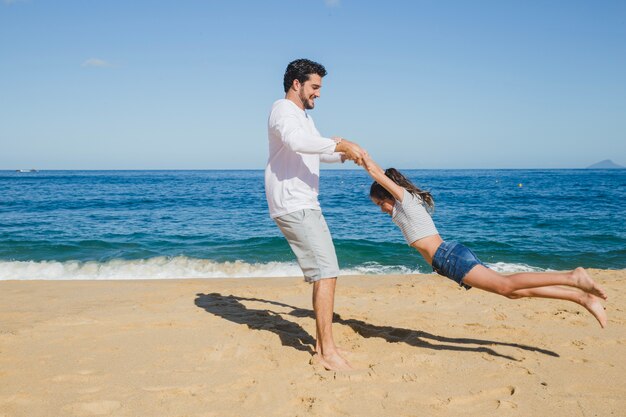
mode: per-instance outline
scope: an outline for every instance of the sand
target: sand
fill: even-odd
[[[351,351],[349,359],[357,369],[349,372],[330,372],[310,363],[314,331],[311,306],[311,287],[299,278],[112,281],[0,281],[0,416],[20,417],[55,416],[432,416],[626,416],[626,301],[622,294],[626,279],[626,271],[589,271],[607,290],[608,327],[603,330],[583,308],[572,303],[533,299],[511,300],[478,290],[464,291],[446,279],[433,275],[399,276],[357,276],[340,278],[336,301],[335,338],[342,347]]]

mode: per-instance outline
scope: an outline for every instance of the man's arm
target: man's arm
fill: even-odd
[[[277,130],[284,145],[294,152],[298,152],[306,154],[331,154],[335,152],[336,144],[334,140],[311,134],[304,129],[296,115],[287,115],[280,117],[272,127],[273,129]]]
[[[368,153],[355,143],[342,138],[337,138],[337,143],[335,148],[335,152],[340,152],[344,154],[346,158],[354,161],[358,165],[363,165],[363,159]]]
[[[271,129],[275,130],[283,143],[288,148],[293,151],[308,154],[332,154],[336,152],[344,153],[346,159],[351,159],[360,166],[362,163],[362,158],[365,153],[357,144],[338,137],[331,139],[312,134],[307,130],[303,128],[302,123],[298,116],[287,109],[283,107],[277,107],[270,116],[270,123]]]
[[[339,163],[339,162],[343,163],[347,159],[344,154],[337,152],[335,152],[331,154],[320,154],[320,162],[327,163]]]

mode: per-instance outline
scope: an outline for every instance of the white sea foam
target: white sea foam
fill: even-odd
[[[284,277],[301,277],[302,273],[296,262],[247,263],[242,261],[228,262],[219,262],[203,259],[180,257],[160,257],[138,260],[111,260],[106,262],[50,261],[8,261],[0,262],[0,280],[114,280],[137,279],[219,278]],[[385,266],[372,261],[363,265],[341,270],[341,275],[368,275],[391,274],[405,275],[431,272],[430,268],[412,269],[402,266]],[[517,272],[542,271],[542,269],[520,264],[495,263],[487,265],[498,272],[508,273]]]
[[[496,263],[487,263],[487,266],[497,272],[502,273],[530,272],[539,272],[550,271],[548,270],[524,264],[516,264],[510,263],[498,262]]]
[[[138,279],[216,278],[284,277],[298,277],[302,276],[301,270],[295,262],[280,262],[258,263],[252,264],[240,261],[230,262],[218,262],[202,259],[197,259],[181,256],[177,257],[157,257],[149,259],[135,260],[111,260],[106,262],[50,261],[8,261],[0,262],[0,280],[113,280]],[[392,267],[371,263],[358,267],[341,270],[341,275],[370,274],[402,274],[419,273],[419,270],[410,270],[402,266]]]

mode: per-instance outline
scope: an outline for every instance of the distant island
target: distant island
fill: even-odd
[[[626,167],[616,164],[612,161],[609,159],[607,159],[588,166],[587,169],[622,169],[626,168]]]

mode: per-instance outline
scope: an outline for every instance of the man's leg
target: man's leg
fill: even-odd
[[[333,339],[332,326],[336,280],[339,268],[332,238],[322,214],[319,210],[303,210],[283,216],[274,219],[284,235],[296,257],[307,282],[313,283],[313,294],[312,298],[314,313],[316,321],[316,351],[315,360],[330,370],[338,370],[351,369],[349,364],[340,355]]]
[[[319,362],[327,369],[332,370],[347,370],[352,369],[348,362],[344,358],[339,355],[334,340],[332,332],[332,323],[334,308],[334,299],[336,283],[336,278],[316,280],[313,285],[313,297],[312,297],[314,313],[316,321],[316,350]]]

